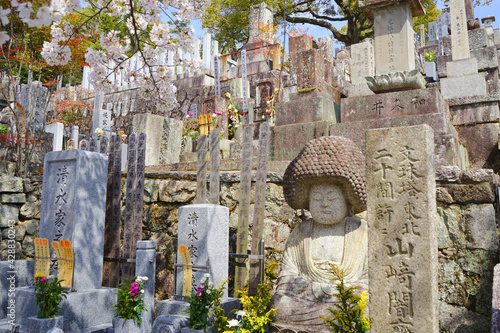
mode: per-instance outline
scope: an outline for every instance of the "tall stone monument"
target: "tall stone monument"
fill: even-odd
[[[438,332],[438,252],[436,222],[438,220],[436,208],[436,193],[434,169],[434,135],[432,129],[426,125],[408,127],[389,128],[366,131],[366,145],[367,177],[369,278],[370,302],[369,306],[371,331],[375,333],[380,332]]]
[[[447,77],[441,79],[441,90],[445,99],[481,96],[487,96],[487,86],[484,72],[478,72],[478,63],[476,58],[470,57],[469,38],[467,26],[467,13],[464,0],[450,0],[452,61],[446,63]]]
[[[352,85],[349,88],[349,97],[372,95],[374,94],[368,87],[365,76],[375,76],[375,68],[374,47],[368,41],[351,45],[351,68],[350,72]]]
[[[376,92],[381,92],[399,90],[425,88],[425,79],[418,71],[415,66],[415,46],[414,42],[413,17],[424,15],[425,11],[419,0],[368,0],[359,2],[360,8],[370,17],[374,20],[375,53],[376,75],[370,78],[367,78],[370,89]]]

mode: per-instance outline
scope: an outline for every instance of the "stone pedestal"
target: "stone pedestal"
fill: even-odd
[[[28,332],[37,332],[42,333],[53,332],[53,329],[58,329],[62,330],[63,328],[64,318],[60,316],[55,316],[57,317],[51,318],[41,319],[36,317],[32,317],[28,318],[28,329],[27,327]]]
[[[363,152],[365,148],[365,130],[370,129],[427,124],[434,130],[435,153],[437,154],[436,165],[457,165],[464,169],[467,164],[466,155],[459,142],[457,132],[450,122],[450,116],[447,104],[437,88],[410,91],[393,92],[361,97],[351,97],[342,99],[342,122],[337,124],[331,124],[329,128],[329,135],[345,136],[358,144]]]
[[[359,43],[351,45],[351,61],[350,72],[352,85],[349,88],[349,97],[373,95],[374,94],[368,87],[365,77],[375,75],[375,70],[374,47],[368,42]]]
[[[64,332],[83,329],[111,322],[113,318],[115,309],[111,307],[117,303],[117,288],[102,288],[73,293],[69,293],[66,298],[60,304],[61,311],[58,316],[64,317]],[[29,317],[33,317],[37,315],[38,307],[35,302],[35,296],[34,288],[30,287],[16,288],[16,323],[23,325],[28,325]]]

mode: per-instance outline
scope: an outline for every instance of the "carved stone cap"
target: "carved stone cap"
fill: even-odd
[[[404,2],[408,3],[413,17],[416,17],[425,15],[425,10],[423,6],[419,0],[367,0],[363,1],[359,1],[359,5],[360,9],[364,11],[368,16],[372,17],[374,12],[375,11],[383,7]]]
[[[350,140],[344,137],[332,136],[327,137],[322,137],[309,141],[296,158],[290,163],[285,172],[284,177],[284,184],[283,188],[285,200],[294,209],[309,209],[309,191],[311,186],[315,184],[323,184],[329,182],[342,185],[346,192],[346,197],[353,208],[353,213],[355,214],[366,210],[366,191],[365,168],[365,157],[357,146]]]

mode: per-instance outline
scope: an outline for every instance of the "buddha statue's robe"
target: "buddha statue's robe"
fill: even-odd
[[[281,326],[300,327],[313,331],[323,331],[328,330],[320,316],[331,316],[329,310],[338,300],[332,296],[336,282],[331,282],[334,277],[329,270],[328,260],[315,263],[311,257],[312,248],[315,244],[311,237],[316,222],[311,218],[298,224],[292,232],[286,244],[276,290],[269,307],[277,309],[274,321]],[[344,282],[348,286],[355,286],[360,288],[359,292],[368,289],[367,251],[367,225],[365,221],[355,217],[345,217],[343,221],[345,229],[343,252],[341,262],[334,262],[345,274]]]

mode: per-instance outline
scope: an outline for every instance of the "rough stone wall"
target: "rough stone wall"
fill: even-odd
[[[40,215],[42,183],[42,176],[34,176],[29,179],[25,179],[18,177],[14,177],[12,164],[2,161],[0,163],[0,228],[1,232],[0,255],[0,259],[3,261],[8,259],[8,254],[9,221],[14,220],[15,242],[15,259],[32,258],[34,255],[34,238],[38,231]]]
[[[159,298],[163,298],[174,293],[174,263],[177,245],[178,213],[178,207],[194,203],[196,193],[196,174],[192,172],[170,172],[146,175],[145,184],[145,206],[143,218],[143,238],[157,240],[157,265],[156,290]],[[264,235],[266,252],[268,261],[280,261],[286,241],[293,227],[298,221],[295,212],[285,203],[282,190],[282,175],[274,173],[269,173],[266,191],[266,207],[264,223]],[[230,214],[230,253],[234,253],[236,246],[236,234],[238,221],[239,203],[239,172],[221,172],[221,185],[220,204],[229,208]],[[255,174],[253,174],[250,213],[250,221],[253,221]],[[229,275],[234,276],[234,268],[231,264]],[[249,231],[249,250],[251,242],[251,225]]]
[[[497,228],[497,212],[495,208],[495,194],[494,175],[492,170],[478,169],[467,170],[461,173],[458,168],[446,167],[437,172],[438,227],[439,271],[440,332],[490,332],[490,323],[492,298],[493,266],[498,263],[499,247]]]

